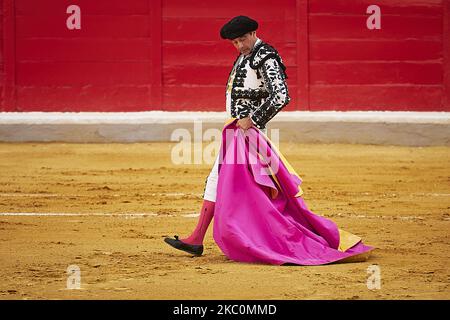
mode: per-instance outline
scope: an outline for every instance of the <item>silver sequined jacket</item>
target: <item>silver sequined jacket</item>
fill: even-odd
[[[236,73],[232,84],[231,97],[231,116],[240,119],[249,116],[257,128],[264,129],[268,121],[272,119],[281,109],[289,103],[290,99],[286,82],[287,77],[285,71],[286,67],[276,49],[261,40],[253,49],[251,54],[243,59],[240,64],[236,67]]]

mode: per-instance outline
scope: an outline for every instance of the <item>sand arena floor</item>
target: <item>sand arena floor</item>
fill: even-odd
[[[304,198],[311,210],[334,220],[341,228],[361,236],[365,243],[377,247],[368,261],[308,267],[247,264],[230,261],[221,252],[212,239],[212,224],[206,236],[204,256],[194,258],[163,243],[164,236],[187,235],[195,227],[205,180],[211,165],[173,165],[170,156],[174,143],[87,144],[50,143],[0,143],[0,299],[359,299],[450,299],[450,147],[411,148],[407,147],[331,144],[281,144],[280,149],[303,179]],[[81,274],[81,290],[67,290],[68,265],[79,266]],[[368,268],[376,264],[380,269],[381,288],[370,290],[367,286]]]

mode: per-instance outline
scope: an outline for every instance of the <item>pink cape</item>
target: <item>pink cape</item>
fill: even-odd
[[[301,179],[266,136],[256,128],[251,128],[246,132],[236,127],[236,118],[223,128],[216,203],[214,216],[213,237],[218,246],[228,258],[236,261],[252,263],[312,265],[327,264],[370,251],[372,247],[364,245],[359,237],[338,228],[334,222],[310,211],[302,198]]]

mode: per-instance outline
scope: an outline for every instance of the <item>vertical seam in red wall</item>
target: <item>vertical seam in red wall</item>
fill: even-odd
[[[297,11],[296,21],[297,29],[297,98],[298,104],[297,109],[302,110],[310,110],[309,95],[309,43],[308,12],[308,0],[296,0]]]
[[[162,110],[162,0],[149,0],[150,16],[150,39],[151,43],[150,58],[150,75],[151,73],[150,82],[151,87],[150,92],[150,110]]]
[[[3,111],[16,111],[16,90],[15,86],[16,78],[16,74],[15,36],[15,15],[14,0],[4,0],[3,13],[3,30],[4,70],[4,99],[1,107]]]
[[[443,54],[443,95],[442,104],[443,110],[450,111],[450,2],[445,0],[443,2],[443,30],[442,34]]]

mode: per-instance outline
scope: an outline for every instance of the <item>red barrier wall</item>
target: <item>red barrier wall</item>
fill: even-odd
[[[1,25],[0,40],[0,82],[2,111],[92,111],[201,110],[224,111],[225,83],[236,53],[232,45],[219,37],[219,29],[230,17],[241,14],[248,15],[259,21],[258,36],[275,46],[283,56],[288,68],[288,83],[292,101],[286,110],[383,110],[450,111],[449,24],[449,0],[417,0],[412,2],[396,0],[351,0],[347,1],[325,0],[230,0],[223,2],[204,0],[38,0],[0,0]],[[77,4],[81,10],[81,30],[69,30],[66,26],[67,6]],[[366,13],[368,5],[378,5],[381,10],[381,29],[369,30],[365,24],[370,14]]]

